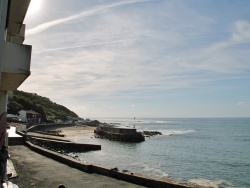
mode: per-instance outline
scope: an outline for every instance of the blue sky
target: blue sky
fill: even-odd
[[[46,97],[57,103],[64,105],[84,118],[93,117],[231,117],[250,117],[250,0],[244,0],[237,1],[231,0],[173,0],[81,0],[32,0],[30,9],[25,19],[26,27],[26,38],[25,43],[33,46],[31,69],[32,74],[19,89],[28,92],[33,92]]]

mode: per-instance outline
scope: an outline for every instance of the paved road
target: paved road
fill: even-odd
[[[89,174],[73,168],[41,155],[35,152],[24,146],[9,146],[9,154],[10,152],[12,162],[13,162],[19,177],[11,180],[11,181],[19,186],[19,188],[56,188],[60,184],[64,184],[68,188],[115,188],[119,187],[124,188],[138,188],[142,186],[140,186],[129,183],[104,176],[96,174]]]

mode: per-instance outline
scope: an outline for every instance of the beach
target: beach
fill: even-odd
[[[71,141],[74,141],[74,138],[80,136],[85,138],[89,138],[90,139],[94,137],[94,130],[96,127],[89,126],[85,125],[74,125],[76,126],[63,127],[55,129],[57,131],[62,131],[59,133],[65,135],[65,137],[64,138]]]

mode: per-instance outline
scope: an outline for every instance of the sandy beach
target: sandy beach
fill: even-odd
[[[59,131],[60,130],[62,135],[63,133],[65,136],[64,138],[72,141],[74,140],[73,138],[77,136],[82,136],[88,138],[94,137],[94,129],[97,127],[93,127],[85,125],[74,125],[76,126],[63,127],[55,129],[55,130]]]

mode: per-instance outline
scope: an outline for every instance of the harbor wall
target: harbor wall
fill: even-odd
[[[65,141],[53,140],[49,139],[37,138],[29,136],[27,139],[28,141],[36,145],[44,147],[54,151],[65,153],[78,152],[85,152],[90,151],[101,150],[101,145],[87,144],[77,143]]]
[[[201,186],[196,186],[192,184],[186,183],[181,183],[170,181],[172,180],[164,179],[165,180],[150,177],[145,175],[129,172],[124,172],[117,169],[105,167],[100,165],[93,164],[89,164],[82,161],[77,160],[49,150],[35,145],[28,141],[27,140],[26,144],[30,149],[45,156],[53,159],[62,163],[66,164],[71,167],[75,168],[88,173],[95,173],[99,174],[118,179],[124,181],[130,182],[135,184],[147,187],[164,188],[201,188]]]
[[[115,141],[132,142],[141,142],[145,140],[144,136],[140,133],[136,132],[132,134],[123,134],[111,132],[104,131],[102,128],[99,127],[94,130],[95,136],[95,137],[99,138],[112,140]],[[118,131],[120,130],[117,127]]]
[[[43,124],[32,126],[26,130],[29,132],[42,131],[54,130],[52,129],[54,129],[66,127],[70,127],[79,126],[76,124],[67,124],[63,123],[59,124],[61,123],[56,124],[58,123],[54,123],[52,124]],[[78,125],[81,126],[83,125]]]
[[[130,128],[125,128],[109,127],[104,127],[100,126],[99,128],[102,130],[106,132],[118,134],[136,134],[136,129]]]

